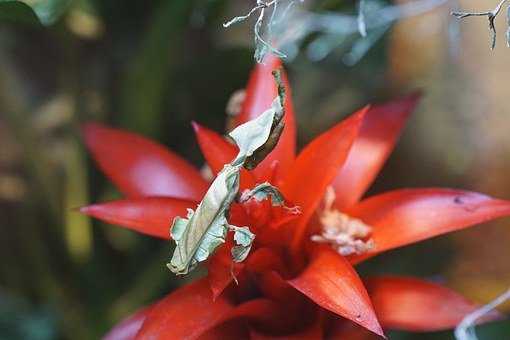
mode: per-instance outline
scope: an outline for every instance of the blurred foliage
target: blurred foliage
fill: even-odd
[[[148,2],[129,0],[0,1],[0,197],[0,257],[0,339],[97,339],[118,320],[186,282],[171,275],[165,267],[170,251],[170,244],[88,219],[72,210],[86,204],[120,197],[90,160],[80,141],[80,122],[95,120],[142,133],[166,145],[198,166],[203,163],[189,121],[195,120],[218,131],[224,132],[226,103],[233,92],[244,86],[253,62],[252,38],[249,25],[223,30],[221,23],[249,7],[248,1],[206,0],[157,0]],[[408,48],[409,40],[395,33],[385,34],[359,63],[349,68],[341,61],[342,51],[335,51],[319,63],[313,63],[302,52],[288,65],[300,130],[300,146],[348,113],[368,102],[379,101],[409,92],[418,85],[429,91],[430,96],[410,124],[401,144],[373,188],[371,193],[404,186],[464,186],[473,190],[473,179],[485,168],[473,166],[475,147],[466,149],[465,139],[478,141],[479,129],[458,127],[459,115],[447,119],[442,113],[451,111],[444,97],[458,98],[463,88],[445,91],[426,77],[426,73],[448,75],[456,67],[448,60],[426,58],[443,54],[432,46],[427,53],[417,53],[418,48]],[[453,238],[443,238],[396,251],[381,259],[376,258],[362,267],[363,273],[402,273],[447,280],[455,255]],[[314,8],[336,11],[354,10],[354,3],[325,0],[314,2]],[[482,327],[480,333],[487,339],[499,338],[497,334],[508,334],[508,321]],[[429,335],[395,333],[393,339],[443,339],[452,337],[451,331]],[[426,44],[418,28],[413,28],[413,37]],[[493,298],[498,292],[488,291]]]
[[[64,12],[70,4],[72,0],[27,0],[23,1],[9,0],[0,0],[0,19],[10,21],[32,24],[38,24],[49,25],[54,23]]]
[[[7,296],[0,296],[0,337],[3,339],[24,339],[45,340],[54,339],[57,335],[55,315],[51,309],[47,307],[37,308],[31,308],[29,304],[22,300]]]

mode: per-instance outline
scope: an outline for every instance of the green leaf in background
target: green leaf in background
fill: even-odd
[[[41,24],[37,16],[31,7],[19,1],[5,0],[0,0],[0,20],[5,21],[17,22],[26,24],[30,24],[34,25]]]
[[[22,1],[12,0],[0,0],[0,20],[10,21],[28,24],[34,24],[51,25],[62,15],[69,6],[72,0],[26,0]]]
[[[39,307],[34,307],[22,298],[7,294],[7,292],[0,291],[0,339],[50,340],[56,338],[57,320],[54,311],[47,306]]]
[[[176,53],[171,53],[172,49],[179,50],[183,46],[185,39],[184,34],[189,24],[195,1],[164,1],[156,10],[137,54],[128,66],[123,86],[121,102],[121,109],[124,119],[120,124],[140,133],[147,135],[157,135],[161,126],[162,117],[164,110],[164,104],[166,85],[172,82],[178,83],[180,79],[172,79],[174,68],[179,59]]]

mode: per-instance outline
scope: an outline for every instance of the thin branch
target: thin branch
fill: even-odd
[[[457,340],[477,340],[477,338],[474,327],[480,319],[489,314],[498,306],[510,299],[510,288],[508,290],[486,305],[465,316],[461,323],[456,327],[455,332],[455,336]]]
[[[510,7],[508,7],[507,10],[507,29],[506,33],[507,47],[510,47]]]
[[[452,11],[451,14],[452,15],[459,19],[462,19],[467,17],[476,16],[487,16],[488,20],[490,37],[490,47],[492,51],[495,47],[496,41],[496,31],[494,22],[502,7],[507,0],[501,0],[497,6],[492,10],[487,11],[483,12],[472,12],[456,11]],[[510,25],[507,31],[507,45],[510,45],[509,35]],[[510,22],[510,18],[508,18],[509,24]]]
[[[274,0],[266,2],[262,0],[257,0],[257,5],[250,10],[246,15],[238,16],[223,24],[223,28],[227,28],[234,24],[242,22],[250,18],[254,13],[259,12],[257,19],[254,26],[254,36],[256,49],[255,54],[255,58],[257,62],[261,62],[268,51],[282,58],[286,58],[286,55],[271,45],[274,25],[282,21],[283,17],[288,13],[294,2],[304,0]],[[283,10],[281,14],[277,15],[278,5],[283,1],[289,1],[287,7]],[[266,16],[266,10],[270,8],[272,6],[272,11],[265,26],[264,23]]]
[[[313,12],[303,8],[292,8],[299,3],[304,3],[304,0],[257,0],[255,6],[244,15],[236,17],[222,25],[226,28],[237,23],[244,22],[257,13],[257,18],[253,28],[256,49],[255,58],[257,62],[261,62],[266,53],[272,53],[284,58],[288,56],[282,52],[283,48],[291,57],[297,53],[299,44],[310,34],[317,33],[322,35],[315,39],[317,43],[309,46],[321,45],[317,59],[321,59],[330,53],[333,48],[353,41],[348,36],[357,32],[365,39],[373,35],[381,38],[381,31],[387,31],[389,25],[400,19],[419,15],[430,11],[446,4],[452,0],[416,0],[400,5],[383,6],[379,1],[359,0],[358,7],[358,13],[354,15],[330,12]],[[366,43],[362,43],[353,50],[366,51],[365,46],[371,46],[376,42],[371,39]],[[363,56],[362,52],[359,57],[346,59],[358,60]],[[354,52],[353,56],[359,54]],[[271,9],[271,13],[266,12]]]
[[[358,7],[358,13],[357,20],[358,28],[359,32],[362,37],[366,37],[367,33],[366,29],[365,16],[365,12],[364,14],[365,8],[365,0],[359,0]]]
[[[252,14],[259,10],[262,10],[274,4],[277,0],[273,0],[273,1],[269,3],[265,3],[260,0],[257,0],[257,6],[253,7],[246,15],[241,16],[237,16],[225,23],[223,25],[224,28],[227,28],[234,24],[247,20]]]

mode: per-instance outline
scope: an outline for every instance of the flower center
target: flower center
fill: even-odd
[[[374,247],[374,243],[370,236],[372,228],[359,219],[354,218],[335,209],[333,205],[336,197],[333,187],[328,187],[324,199],[324,208],[319,216],[322,227],[321,234],[311,235],[311,240],[318,243],[324,243],[328,244],[343,256],[355,254],[357,255],[365,253]]]

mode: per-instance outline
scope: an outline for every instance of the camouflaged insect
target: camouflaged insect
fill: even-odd
[[[253,169],[267,156],[276,145],[283,130],[284,102],[285,94],[278,72],[274,73],[278,87],[278,95],[274,100],[270,108],[258,117],[239,126],[228,134],[239,148],[239,153],[231,163],[225,165],[213,182],[194,212],[189,208],[187,218],[176,217],[171,228],[171,235],[176,245],[171,261],[167,265],[170,270],[176,274],[181,275],[186,274],[193,270],[198,264],[211,256],[215,250],[225,242],[228,231],[234,231],[234,240],[236,244],[231,251],[233,261],[242,262],[248,255],[255,237],[248,227],[238,227],[229,224],[227,220],[228,211],[231,205],[235,200],[239,191],[240,172],[242,168]],[[254,189],[253,195],[259,195],[263,192],[269,191],[273,195],[281,197],[276,188],[264,183],[262,191],[260,185]]]

